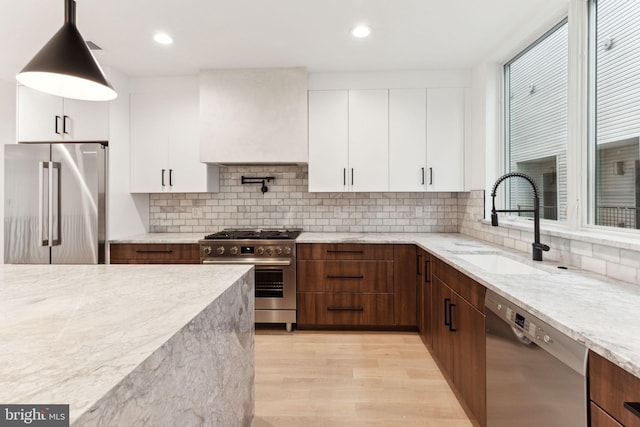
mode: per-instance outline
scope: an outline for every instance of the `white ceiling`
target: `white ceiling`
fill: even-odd
[[[522,30],[565,8],[569,0],[173,0],[77,0],[77,26],[85,39],[93,41],[105,50],[95,55],[103,65],[110,65],[131,76],[195,74],[199,69],[295,66],[306,66],[310,72],[331,71],[469,68],[476,64],[507,39],[522,36]],[[4,5],[0,23],[0,77],[9,78],[19,71],[63,23],[64,0],[16,0]],[[350,36],[350,28],[361,22],[369,24],[374,31],[368,39],[358,40]],[[167,31],[176,39],[173,46],[161,46],[151,40],[157,30]]]

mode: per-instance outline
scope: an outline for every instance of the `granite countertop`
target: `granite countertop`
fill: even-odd
[[[116,244],[131,244],[135,243],[142,244],[195,244],[204,237],[207,233],[145,233],[147,234],[142,234],[130,236],[123,238],[113,239],[109,241],[109,243]]]
[[[631,373],[640,377],[640,323],[637,319],[637,311],[640,306],[640,286],[628,284],[574,268],[566,270],[558,269],[558,264],[550,261],[534,262],[529,255],[459,234],[427,233],[326,233],[304,232],[297,238],[297,243],[356,243],[389,244],[416,244],[455,267],[491,290],[521,306],[559,330]],[[534,274],[497,274],[489,272],[464,259],[465,254],[499,254],[537,269]],[[125,241],[132,243],[152,243],[159,239],[164,243],[180,243],[187,235],[170,233],[149,233]],[[197,235],[190,243],[195,243],[204,236]]]
[[[0,271],[0,403],[62,403],[70,405],[70,420],[74,421],[139,365],[228,289],[251,272],[252,266],[157,265],[1,265]]]

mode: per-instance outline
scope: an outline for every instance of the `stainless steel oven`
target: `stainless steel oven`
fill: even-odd
[[[292,331],[292,324],[296,322],[296,253],[295,238],[300,234],[301,230],[253,230],[242,229],[238,230],[227,230],[206,236],[203,240],[199,241],[200,249],[200,259],[202,264],[249,264],[255,266],[255,323],[285,323],[287,331]]]

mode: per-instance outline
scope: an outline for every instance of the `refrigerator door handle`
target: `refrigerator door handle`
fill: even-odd
[[[44,198],[44,170],[49,168],[49,162],[40,161],[39,164],[39,188],[38,195],[39,199],[38,206],[38,227],[39,231],[38,238],[40,241],[40,246],[49,246],[49,240],[45,237],[44,222],[45,213]],[[48,208],[49,197],[47,197],[47,206],[46,208],[48,212],[49,206]]]
[[[62,235],[61,224],[62,217],[61,206],[62,177],[61,175],[62,171],[60,162],[50,162],[50,169],[49,171],[50,175],[49,184],[50,188],[49,197],[50,198],[49,207],[50,214],[49,219],[50,224],[49,228],[50,238],[50,246],[57,246],[61,244],[61,233]],[[53,187],[53,180],[54,170],[57,170],[57,188],[54,196]],[[56,226],[56,234],[55,237],[53,231],[54,229],[53,225],[54,219],[53,212],[54,210],[54,200],[56,205],[56,214],[55,218]]]

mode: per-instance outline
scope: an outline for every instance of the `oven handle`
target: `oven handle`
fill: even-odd
[[[278,259],[256,260],[243,259],[219,260],[204,259],[201,263],[204,264],[239,264],[246,265],[269,266],[287,266],[291,265],[291,259]]]

